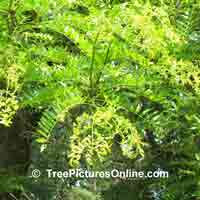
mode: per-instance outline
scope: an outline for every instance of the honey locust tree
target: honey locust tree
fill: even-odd
[[[1,178],[0,183],[1,199],[11,199],[18,195],[18,190],[26,198],[26,192],[34,193],[28,185],[34,183],[39,186],[39,182],[26,178],[27,171],[29,166],[39,166],[38,157],[53,156],[44,160],[48,163],[65,157],[66,168],[77,167],[83,167],[93,170],[110,169],[114,167],[121,169],[132,168],[139,170],[156,170],[160,169],[170,172],[170,178],[163,180],[111,180],[102,183],[98,180],[92,183],[88,180],[87,184],[91,186],[90,190],[95,193],[99,191],[103,199],[120,199],[124,195],[124,191],[128,191],[126,200],[131,199],[133,195],[138,199],[190,199],[199,198],[199,173],[200,147],[199,124],[200,120],[199,109],[200,76],[199,65],[199,3],[195,1],[118,1],[72,1],[12,0],[8,1],[2,0],[0,4],[0,23],[1,27],[0,36],[0,125],[0,152],[2,156],[0,163]],[[42,199],[67,198],[67,191],[80,180],[72,180],[71,184],[62,189],[55,189],[50,196],[39,197]],[[35,143],[39,143],[41,152],[35,159],[32,153],[36,147]],[[61,150],[54,149],[61,144]],[[55,184],[59,187],[60,180]],[[75,193],[71,198],[77,198]],[[109,186],[105,191],[105,184]],[[35,194],[39,193],[39,188]]]

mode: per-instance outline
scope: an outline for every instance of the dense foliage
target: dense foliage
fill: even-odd
[[[28,179],[22,177],[6,178],[9,186],[3,187],[5,180],[4,174],[0,182],[0,189],[4,192],[23,191],[23,198],[40,199],[68,199],[72,200],[113,199],[155,199],[172,200],[181,199],[185,200],[200,199],[200,106],[199,102],[200,88],[200,13],[200,2],[193,0],[169,0],[163,1],[121,0],[75,0],[71,1],[61,0],[52,1],[42,0],[0,0],[0,124],[8,129],[13,126],[16,115],[22,111],[28,112],[32,117],[30,124],[30,131],[25,133],[26,137],[32,137],[31,147],[32,151],[30,168],[39,168],[43,170],[50,167],[60,170],[79,167],[95,170],[118,168],[133,168],[146,171],[160,169],[169,171],[170,175],[169,179],[136,180],[63,180],[50,180],[44,177],[38,180]]]

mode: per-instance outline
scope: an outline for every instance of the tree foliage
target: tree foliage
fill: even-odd
[[[0,27],[0,124],[7,127],[12,126],[12,121],[18,110],[25,109],[33,115],[40,116],[32,122],[34,143],[40,143],[41,156],[45,153],[49,154],[55,146],[64,144],[60,151],[60,155],[65,151],[66,167],[84,167],[92,169],[103,169],[118,165],[116,160],[120,160],[124,168],[131,167],[140,170],[156,169],[160,168],[170,172],[170,178],[166,180],[155,180],[144,182],[145,190],[141,189],[136,183],[130,186],[132,191],[136,188],[140,190],[137,199],[147,199],[145,192],[154,191],[164,200],[187,199],[198,199],[200,195],[200,137],[199,133],[200,129],[199,99],[200,91],[199,49],[200,39],[200,5],[198,1],[192,0],[145,1],[139,0],[120,1],[116,0],[111,1],[79,0],[74,1],[18,0],[1,0],[0,5]],[[79,199],[75,193],[88,193],[80,190],[71,193],[75,199]],[[101,195],[106,198],[102,192],[104,187],[98,182]],[[147,198],[156,199],[152,194]],[[55,159],[52,154],[49,159]],[[110,185],[115,184],[108,180]]]

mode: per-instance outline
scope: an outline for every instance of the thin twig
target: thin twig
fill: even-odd
[[[29,198],[28,196],[24,191],[22,194],[27,200],[31,200],[30,196]]]
[[[112,43],[113,42],[110,42],[108,47],[107,50],[106,55],[103,66],[100,73],[99,74],[97,78],[95,86],[96,85],[97,86],[99,84],[101,77],[103,73],[103,71],[105,67],[106,63],[107,65],[110,50]]]
[[[92,57],[90,69],[90,79],[89,77],[90,81],[90,87],[92,94],[93,92],[93,86],[94,88],[93,81],[93,76],[94,66],[96,51],[96,45],[100,32],[98,32],[94,42],[92,53]]]
[[[11,193],[9,193],[9,197],[10,196],[16,200],[20,200],[18,199]]]

